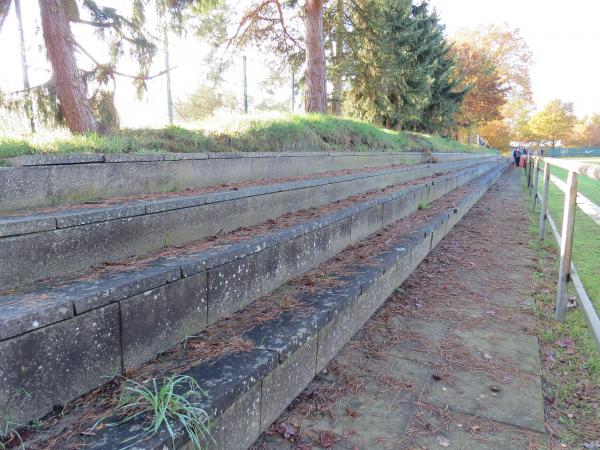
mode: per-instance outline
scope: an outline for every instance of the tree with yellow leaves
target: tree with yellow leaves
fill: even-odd
[[[550,142],[553,148],[558,141],[568,139],[572,134],[573,128],[577,120],[573,110],[573,104],[568,102],[563,102],[560,100],[552,100],[540,111],[533,116],[529,122],[529,126],[533,134],[537,140],[542,141]]]
[[[568,146],[588,147],[600,147],[600,114],[597,113],[580,120],[575,124],[572,135],[565,140]]]
[[[506,25],[494,25],[471,30],[462,30],[453,37],[453,53],[458,64],[457,77],[463,80],[464,86],[470,89],[457,116],[457,121],[463,129],[459,131],[459,135],[480,135],[497,148],[508,148],[511,139],[516,139],[515,134],[524,135],[529,134],[525,125],[528,121],[527,111],[531,108],[531,87],[529,71],[532,61],[532,53],[517,29],[511,29]]]
[[[496,120],[487,123],[479,128],[480,135],[485,138],[489,145],[494,148],[499,150],[506,151],[510,151],[510,144],[512,135],[512,131],[509,125],[504,120]]]

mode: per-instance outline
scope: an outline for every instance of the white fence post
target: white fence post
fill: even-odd
[[[565,198],[562,227],[560,251],[560,263],[556,310],[556,318],[561,321],[565,319],[567,306],[567,284],[570,278],[571,258],[576,207],[577,189],[577,174],[573,171],[569,171],[567,182],[567,191]]]
[[[548,162],[544,162],[544,178],[542,191],[541,202],[541,206],[539,228],[539,237],[542,241],[545,236],[545,232],[547,211],[547,207],[548,193],[550,178],[550,165]]]

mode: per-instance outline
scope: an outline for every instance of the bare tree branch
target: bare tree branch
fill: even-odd
[[[100,22],[90,21],[78,18],[71,18],[68,20],[72,23],[75,23],[87,25],[96,27],[101,28],[111,28],[115,26],[115,22]]]
[[[109,64],[103,64],[98,61],[94,56],[76,41],[74,43],[78,50],[86,56],[99,68],[105,69],[107,73],[138,80],[150,80],[156,78],[165,74],[177,68],[179,66],[174,66],[166,70],[161,71],[155,74],[143,76],[144,75],[136,75],[128,74],[115,70],[115,68]]]
[[[303,52],[304,46],[290,33],[286,24],[284,13],[280,0],[263,0],[246,12],[240,21],[234,35],[228,39],[228,43],[225,52],[231,46],[237,46],[242,44],[250,33],[260,34],[258,35],[275,34],[276,32],[275,27],[278,23],[281,27],[281,37],[289,42]],[[275,11],[269,8],[272,6],[275,8]],[[261,22],[267,23],[261,27]]]

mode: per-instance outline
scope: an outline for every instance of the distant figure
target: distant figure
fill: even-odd
[[[518,148],[515,148],[515,150],[513,152],[514,163],[517,167],[519,164],[520,155],[520,151]]]
[[[544,154],[544,150],[542,147],[540,150],[540,156],[544,157],[543,156]]]

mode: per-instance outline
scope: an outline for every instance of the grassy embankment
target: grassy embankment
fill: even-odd
[[[600,411],[597,406],[600,402],[600,352],[591,335],[588,324],[580,307],[571,308],[564,323],[554,320],[558,266],[558,246],[548,226],[545,241],[537,240],[539,213],[538,207],[535,214],[531,215],[531,225],[529,231],[531,235],[530,245],[536,252],[538,260],[533,274],[535,289],[536,314],[540,341],[548,430],[554,438],[565,444],[580,446],[600,439]],[[579,209],[576,213],[573,259],[586,290],[596,309],[600,310],[600,227]],[[550,184],[548,203],[549,211],[561,230],[564,193]],[[574,289],[569,285],[569,296],[574,297]],[[529,196],[527,201],[529,209]]]
[[[115,134],[103,135],[92,134],[77,136],[72,136],[64,132],[59,135],[37,135],[26,138],[0,137],[0,158],[32,154],[79,153],[135,153],[229,151],[316,151],[324,150],[373,151],[418,151],[426,149],[438,152],[496,152],[492,150],[467,145],[438,136],[385,130],[357,120],[313,114],[252,118],[245,116],[230,119],[225,123],[211,122],[197,129],[189,129],[173,126],[160,129],[125,129]]]

